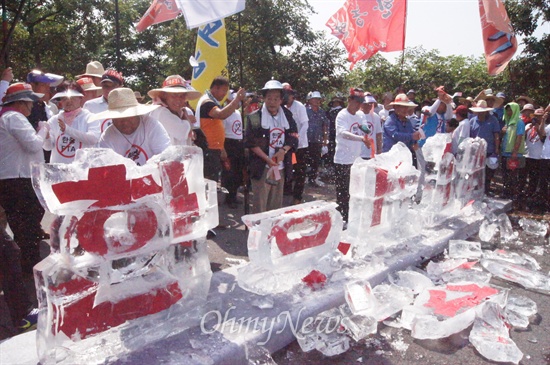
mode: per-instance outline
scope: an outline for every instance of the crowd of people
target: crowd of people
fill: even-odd
[[[31,181],[31,163],[72,163],[77,150],[83,148],[109,148],[141,165],[171,145],[197,146],[203,150],[205,178],[219,182],[226,193],[224,203],[230,209],[237,209],[242,202],[237,198],[240,187],[252,191],[252,214],[283,207],[283,194],[291,195],[293,204],[302,203],[305,186],[318,187],[324,184],[319,177],[321,166],[335,184],[338,209],[347,223],[349,212],[349,185],[351,166],[357,158],[369,159],[392,148],[398,141],[403,143],[412,151],[413,165],[418,166],[417,153],[427,139],[438,133],[449,133],[452,140],[452,152],[456,154],[461,142],[470,137],[485,138],[487,145],[486,193],[512,199],[515,204],[527,204],[527,210],[550,211],[548,190],[550,163],[550,105],[544,110],[526,95],[511,101],[502,93],[493,94],[492,89],[483,90],[475,97],[451,97],[442,86],[434,91],[434,99],[417,103],[415,90],[397,90],[376,96],[360,88],[351,88],[346,96],[336,96],[331,99],[326,110],[322,107],[325,100],[321,92],[312,89],[301,102],[298,93],[290,84],[270,79],[258,93],[248,93],[242,88],[231,90],[229,79],[218,76],[204,93],[195,90],[179,75],[168,76],[160,87],[149,90],[150,103],[142,104],[144,97],[125,86],[123,74],[113,69],[105,70],[100,62],[92,61],[86,67],[86,72],[70,81],[61,76],[36,70],[29,72],[25,82],[14,82],[11,68],[4,70],[0,84],[0,147],[0,203],[5,213],[2,229],[1,261],[10,265],[2,265],[3,290],[10,301],[12,319],[16,325],[27,313],[29,304],[20,291],[22,273],[30,273],[40,259],[39,242],[49,236],[40,226],[44,212],[34,192]],[[498,169],[504,185],[499,189],[493,180]],[[13,240],[6,232],[6,220],[14,236]],[[194,111],[189,104],[198,101]]]

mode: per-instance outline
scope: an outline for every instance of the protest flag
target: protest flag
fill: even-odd
[[[504,70],[515,53],[517,49],[517,41],[509,18],[504,5],[501,0],[479,0],[479,9],[486,60],[489,74],[496,75]]]
[[[214,78],[221,75],[228,76],[226,67],[228,62],[226,40],[226,30],[224,20],[218,20],[214,22],[198,27],[197,40],[194,58],[197,64],[193,67],[192,81],[190,85],[203,94],[209,87]],[[190,104],[196,106],[196,100]]]
[[[174,19],[181,14],[181,11],[176,4],[174,0],[154,0],[153,2],[136,26],[136,30],[140,32],[144,31],[149,26],[167,21]]]
[[[140,32],[152,25],[174,19],[179,15],[183,13],[187,26],[190,29],[216,21],[232,15],[244,10],[245,6],[245,0],[226,0],[222,1],[216,0],[153,0],[152,4],[140,20],[136,26],[136,30]]]
[[[348,52],[348,59],[351,63],[351,70],[359,60],[367,60],[379,51],[387,52],[403,50],[405,41],[406,0],[347,0],[343,7],[328,20],[326,24],[331,30],[333,35],[341,40]]]

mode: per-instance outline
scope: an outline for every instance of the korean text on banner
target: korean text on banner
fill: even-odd
[[[195,56],[194,56],[199,66],[193,67],[193,72],[191,86],[203,94],[209,88],[211,83],[214,78],[221,75],[227,76],[226,66],[228,61],[227,57],[226,36],[225,24],[223,20],[219,20],[199,27],[198,32]],[[190,103],[194,108],[196,105],[196,101]]]
[[[190,29],[198,27],[232,15],[244,10],[245,6],[245,0],[226,0],[222,1],[216,0],[175,0],[179,8],[183,10],[183,11],[187,26]]]
[[[136,26],[136,30],[140,32],[144,31],[149,26],[167,21],[174,19],[181,14],[181,11],[176,4],[175,0],[154,0],[153,2]]]
[[[503,3],[501,0],[479,0],[479,7],[485,53],[488,70],[489,75],[496,75],[503,71],[517,50],[517,41],[509,18]]]
[[[326,25],[332,30],[332,34],[341,40],[348,52],[348,59],[351,63],[351,70],[359,60],[367,60],[379,51],[387,52],[403,50],[405,41],[406,0],[347,0],[343,7],[328,20]]]

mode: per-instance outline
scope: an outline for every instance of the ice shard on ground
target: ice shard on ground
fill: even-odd
[[[195,147],[171,147],[141,167],[107,149],[84,149],[78,151],[74,162],[68,165],[42,164],[33,166],[33,182],[38,196],[46,209],[57,215],[51,229],[51,254],[35,267],[35,280],[40,309],[37,333],[37,345],[40,361],[44,364],[93,363],[118,356],[197,324],[208,293],[212,274],[206,250],[206,232],[217,224],[217,201],[214,184],[202,178],[202,151]]]

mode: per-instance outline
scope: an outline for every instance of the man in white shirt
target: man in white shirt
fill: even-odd
[[[365,99],[363,89],[355,88],[350,91],[348,98],[348,106],[340,111],[336,119],[336,149],[334,158],[336,177],[336,198],[338,205],[338,209],[342,215],[344,221],[348,222],[349,204],[350,195],[349,188],[351,167],[356,158],[361,156],[361,147],[364,143],[369,149],[371,145],[369,138],[360,129],[362,121],[362,117],[357,113]]]
[[[374,157],[374,155],[382,152],[382,129],[380,117],[374,112],[374,105],[376,101],[374,97],[370,93],[366,93],[365,100],[361,105],[361,110],[357,112],[363,119],[361,127],[362,132],[367,132],[369,137],[374,143],[371,149],[365,145],[362,145],[361,152],[361,157],[364,159],[369,159]]]
[[[108,69],[103,75],[101,81],[102,96],[88,101],[82,107],[94,114],[102,113],[108,109],[108,101],[109,93],[113,90],[117,88],[121,88],[123,86],[124,82],[122,74],[112,69]],[[100,133],[104,132],[112,123],[111,119],[101,119],[99,123],[100,125]]]
[[[307,134],[309,123],[306,107],[299,101],[295,99],[296,95],[296,91],[292,89],[291,85],[287,83],[282,83],[284,94],[283,101],[287,109],[291,111],[294,120],[295,120],[298,131],[298,147],[295,152],[296,162],[293,167],[291,176],[285,176],[285,184],[284,191],[289,195],[294,195],[293,204],[300,204],[302,200],[306,176],[306,164],[308,144],[308,138]]]
[[[93,118],[101,120],[107,118],[113,120],[113,124],[104,131],[100,138],[99,146],[105,148],[109,148],[113,150],[117,153],[134,161],[138,165],[144,165],[149,158],[162,152],[170,145],[170,139],[166,131],[160,123],[146,114],[159,107],[159,105],[144,105],[138,103],[133,91],[128,88],[118,88],[109,93],[109,109],[102,113],[95,115]]]

